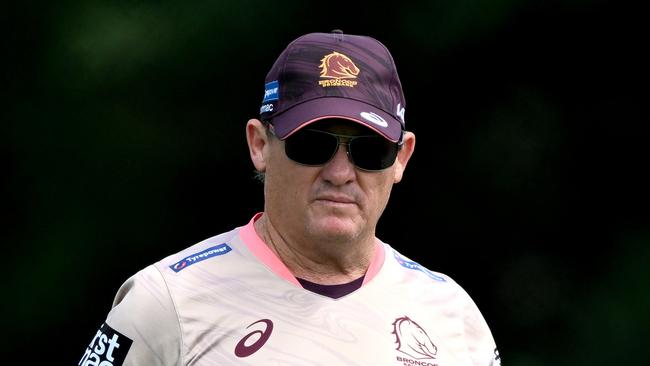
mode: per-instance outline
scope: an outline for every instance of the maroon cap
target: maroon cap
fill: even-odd
[[[304,35],[291,42],[280,55],[267,75],[265,81],[265,91],[260,112],[261,120],[272,120],[275,132],[280,139],[284,139],[300,128],[315,121],[327,118],[343,118],[363,124],[394,142],[400,141],[404,127],[405,100],[393,58],[387,48],[376,39],[366,36],[343,34],[340,30],[330,33],[312,33]]]

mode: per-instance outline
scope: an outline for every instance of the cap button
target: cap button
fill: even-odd
[[[343,31],[339,29],[335,29],[331,31],[331,33],[338,34],[343,34]]]

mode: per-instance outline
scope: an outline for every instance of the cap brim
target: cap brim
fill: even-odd
[[[330,118],[341,118],[353,121],[361,124],[373,130],[387,139],[394,142],[399,142],[402,132],[402,125],[397,119],[382,110],[360,101],[338,97],[325,97],[310,100],[296,105],[289,109],[271,117],[274,125],[274,131],[280,139],[285,139],[293,133],[303,127],[319,120]]]

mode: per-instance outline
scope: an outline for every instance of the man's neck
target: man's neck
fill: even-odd
[[[339,243],[326,242],[317,238],[296,240],[289,235],[284,235],[272,225],[267,215],[262,215],[254,224],[256,232],[266,244],[287,267],[292,273],[296,277],[320,284],[327,285],[347,283],[363,276],[366,272],[373,258],[376,248],[374,237],[369,240],[353,242]]]

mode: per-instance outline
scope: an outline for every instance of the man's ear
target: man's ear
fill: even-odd
[[[414,151],[415,143],[415,134],[409,131],[405,131],[403,139],[403,144],[397,156],[395,164],[394,177],[394,183],[400,182],[402,178],[408,162]]]
[[[266,166],[268,154],[268,142],[269,144],[266,128],[260,120],[256,119],[250,119],[246,125],[246,136],[251,160],[257,171],[262,172],[266,171]]]

